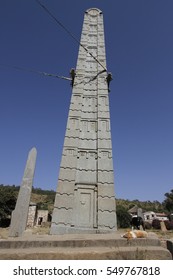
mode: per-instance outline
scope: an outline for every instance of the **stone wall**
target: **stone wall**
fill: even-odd
[[[29,206],[28,217],[27,223],[27,227],[33,227],[35,225],[36,215],[36,209],[37,211],[36,206],[37,208],[36,204],[33,204]]]
[[[48,210],[39,210],[37,211],[36,226],[41,225],[44,223],[46,223],[48,220]]]

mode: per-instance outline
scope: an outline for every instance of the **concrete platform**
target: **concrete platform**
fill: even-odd
[[[0,239],[0,259],[9,259],[13,260],[22,259],[46,259],[50,260],[57,259],[75,259],[82,260],[101,259],[124,260],[132,260],[136,259],[141,260],[171,260],[173,255],[165,248],[162,247],[160,241],[155,234],[150,233],[148,238],[126,240],[128,239],[121,238],[120,234],[115,233],[113,234],[84,234],[54,235],[27,235],[27,234],[20,238],[9,238],[6,240]]]

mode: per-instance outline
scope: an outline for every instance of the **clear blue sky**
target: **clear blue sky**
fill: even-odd
[[[163,201],[165,193],[170,191],[173,187],[173,15],[173,0],[167,0],[72,0],[41,0],[67,28],[71,30],[76,37],[80,39],[84,13],[86,9],[93,7],[101,8],[104,16],[107,62],[107,68],[113,75],[110,97],[111,121],[116,197],[124,199],[155,200]],[[34,182],[34,186],[46,189],[56,189],[62,149],[71,94],[71,88],[69,82],[0,66],[0,184],[20,185],[22,178],[28,152],[34,145],[37,149],[38,154]],[[71,68],[76,66],[78,51],[78,46],[69,35],[50,18],[38,5],[34,0],[7,0],[1,1],[0,16],[0,65],[14,65],[67,76]]]

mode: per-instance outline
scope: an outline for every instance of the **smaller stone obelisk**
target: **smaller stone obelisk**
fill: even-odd
[[[23,177],[18,196],[16,204],[15,209],[12,213],[11,223],[10,225],[9,236],[12,237],[16,237],[21,236],[24,231],[26,227],[28,214],[30,200],[32,187],[35,168],[36,160],[37,153],[36,148],[32,148],[29,153]]]

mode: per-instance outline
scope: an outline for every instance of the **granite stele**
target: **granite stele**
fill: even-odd
[[[79,233],[108,233],[117,230],[113,166],[110,124],[109,101],[108,93],[111,76],[106,69],[105,43],[104,38],[103,15],[99,9],[93,8],[85,11],[84,21],[79,50],[76,71],[73,70],[73,77],[72,84],[73,88],[64,143],[58,183],[52,219],[50,234]]]
[[[29,153],[23,177],[18,196],[16,204],[15,209],[12,213],[11,224],[10,223],[9,236],[11,237],[15,237],[22,236],[22,235],[26,228],[29,207],[31,194],[32,187],[35,168],[36,159],[37,153],[36,148],[32,148]]]

